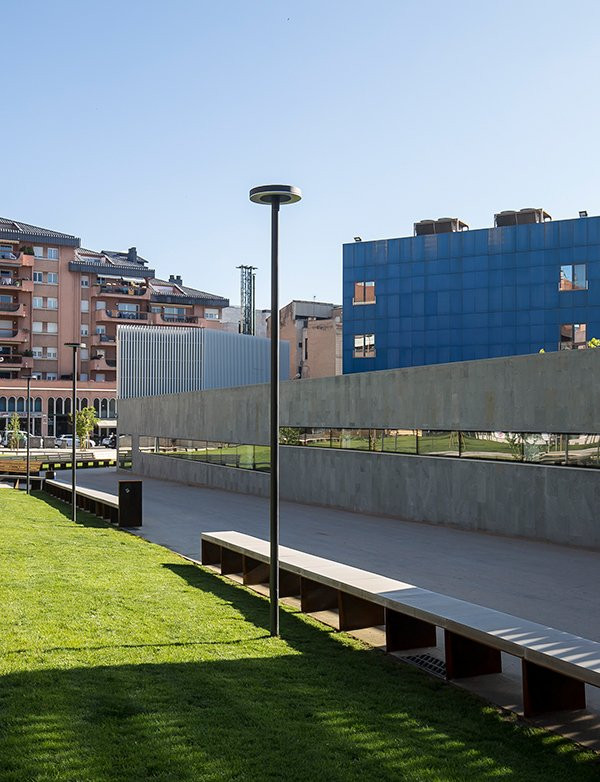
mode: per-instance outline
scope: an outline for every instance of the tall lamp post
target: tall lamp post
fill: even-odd
[[[72,375],[72,520],[76,521],[77,512],[76,495],[76,423],[77,401],[77,354],[78,350],[86,347],[85,344],[77,342],[64,343],[66,347],[71,347],[73,352]]]
[[[29,495],[31,491],[30,470],[30,449],[31,427],[31,399],[30,390],[32,375],[30,374],[25,376],[27,383],[27,428],[26,451],[26,493]]]
[[[270,636],[279,636],[279,365],[280,361],[279,340],[278,271],[278,222],[280,205],[294,203],[300,200],[302,196],[299,188],[289,185],[263,185],[251,189],[249,195],[252,202],[271,206],[271,356],[270,387],[270,447],[271,461],[270,484]]]

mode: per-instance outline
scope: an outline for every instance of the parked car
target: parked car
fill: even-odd
[[[0,445],[6,448],[10,447],[10,444],[12,436],[12,431],[4,431],[0,440]],[[24,431],[18,431],[19,443],[19,447],[26,445],[27,441],[27,433]]]
[[[101,441],[101,445],[108,448],[116,448],[116,436],[114,433],[104,437]]]
[[[55,448],[72,448],[72,435],[68,434],[69,435],[63,435],[55,439]],[[95,448],[95,442],[90,439],[87,442],[87,447]],[[80,448],[80,438],[76,435],[75,444],[75,448]]]

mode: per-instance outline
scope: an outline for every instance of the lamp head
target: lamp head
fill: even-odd
[[[85,343],[75,342],[68,342],[63,344],[67,347],[70,347],[76,350],[78,349],[82,349],[86,348],[86,344]]]
[[[252,188],[249,193],[249,197],[252,202],[256,203],[269,205],[273,203],[285,204],[294,203],[301,200],[302,195],[301,190],[297,187],[290,185],[273,184],[259,186]]]

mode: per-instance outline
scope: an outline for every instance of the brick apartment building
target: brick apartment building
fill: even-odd
[[[80,341],[87,346],[79,351],[78,380],[78,406],[94,405],[104,430],[114,427],[116,415],[116,332],[119,324],[133,322],[151,325],[221,328],[221,310],[229,305],[229,300],[184,285],[181,277],[171,275],[168,280],[157,279],[147,260],[139,256],[134,246],[124,253],[105,250],[99,252],[82,248],[77,237],[0,217],[0,429],[5,429],[6,420],[16,411],[24,418],[26,411],[26,384],[23,378],[31,372],[33,434],[52,437],[69,431],[68,415],[71,411],[72,350],[64,346],[65,342]]]
[[[342,374],[342,307],[323,302],[294,300],[280,310],[280,339],[290,343],[290,379],[300,379],[332,376]],[[270,317],[267,321],[267,336],[270,336]]]

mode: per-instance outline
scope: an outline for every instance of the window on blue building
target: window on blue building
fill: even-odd
[[[559,347],[561,350],[566,349],[579,349],[587,347],[586,338],[586,324],[562,324],[560,327],[560,342]]]
[[[365,282],[355,282],[354,287],[354,294],[353,303],[354,305],[369,304],[375,303],[375,281],[367,281]]]
[[[375,334],[367,334],[363,335],[354,335],[354,358],[370,358],[375,357],[376,353],[375,348]]]
[[[559,291],[570,291],[587,290],[588,286],[586,264],[576,264],[574,265],[561,265],[560,270]]]

